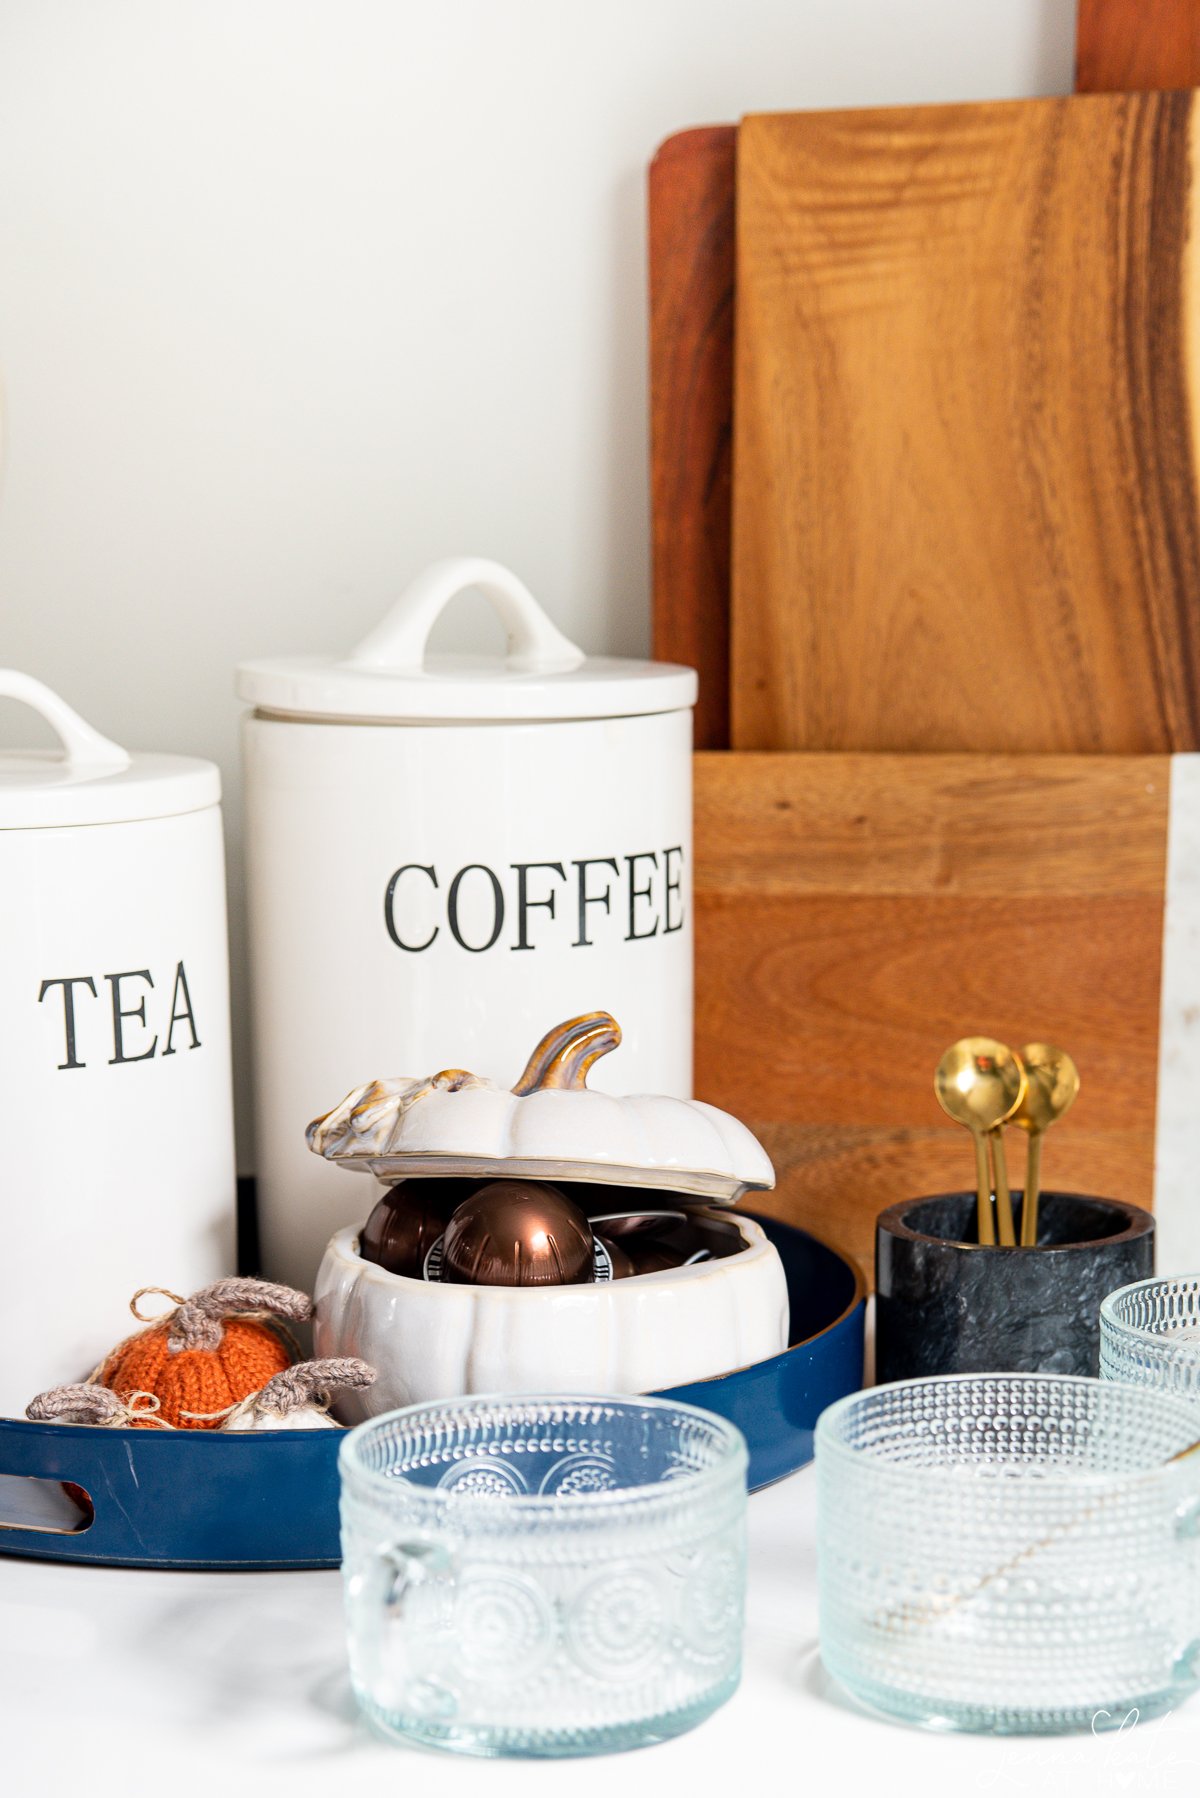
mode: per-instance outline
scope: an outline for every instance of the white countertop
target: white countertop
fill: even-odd
[[[339,1573],[219,1574],[156,1573],[0,1559],[0,1798],[107,1798],[108,1794],[168,1793],[174,1798],[288,1794],[290,1798],[358,1792],[469,1795],[549,1792],[565,1777],[579,1798],[621,1787],[622,1798],[777,1781],[800,1798],[827,1790],[892,1798],[1054,1793],[1055,1797],[1194,1793],[1200,1776],[1200,1699],[1159,1722],[1131,1723],[1118,1735],[1048,1739],[942,1737],[889,1724],[864,1713],[828,1683],[816,1653],[815,1480],[810,1468],[750,1501],[751,1566],[744,1680],[733,1701],[689,1736],[626,1756],[558,1763],[486,1762],[411,1750],[375,1739],[357,1716],[345,1669]]]

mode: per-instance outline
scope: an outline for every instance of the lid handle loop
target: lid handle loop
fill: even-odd
[[[129,767],[131,759],[128,752],[92,728],[50,688],[34,678],[17,670],[0,668],[0,697],[21,701],[39,713],[57,733],[65,751],[65,759],[69,765],[118,771]]]
[[[358,644],[347,659],[352,667],[411,672],[423,669],[430,631],[447,604],[465,589],[478,589],[489,600],[508,634],[505,661],[512,671],[536,673],[568,672],[584,661],[583,652],[560,633],[526,587],[511,571],[495,561],[479,558],[451,558],[432,564],[404,590],[379,625]]]

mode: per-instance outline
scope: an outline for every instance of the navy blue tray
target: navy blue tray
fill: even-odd
[[[793,1344],[785,1352],[724,1376],[680,1386],[658,1395],[705,1407],[739,1426],[749,1447],[749,1489],[755,1492],[812,1461],[814,1428],[821,1412],[837,1399],[861,1388],[863,1377],[866,1288],[861,1274],[851,1262],[807,1232],[749,1211],[778,1249],[787,1280]]]
[[[0,1554],[141,1567],[226,1570],[315,1568],[339,1565],[337,1451],[343,1432],[321,1430],[242,1433],[91,1428],[0,1419]],[[862,1385],[865,1289],[861,1276],[843,1257],[805,1232],[768,1218],[758,1219],[780,1252],[787,1278],[794,1333],[805,1332],[786,1352],[728,1375],[673,1389],[665,1394],[716,1411],[737,1424],[749,1441],[751,1490],[773,1482],[812,1460],[815,1421],[825,1406]],[[89,1522],[70,1496],[72,1485],[87,1493],[94,1514]],[[4,1519],[42,1512],[40,1527],[18,1527]]]

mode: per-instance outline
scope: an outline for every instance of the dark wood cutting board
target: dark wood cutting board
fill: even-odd
[[[1079,0],[1077,12],[1076,59],[1076,90],[1083,92],[1192,87],[1200,84],[1200,0]]]
[[[739,129],[731,738],[734,748],[1152,753],[1200,747],[1200,520],[1193,438],[1189,318],[1192,92],[751,117]]]
[[[651,474],[654,654],[662,659],[694,666],[701,678],[693,731],[696,748],[723,748],[729,743],[729,606],[732,455],[736,126],[725,125],[688,130],[665,141],[650,166],[648,195],[650,306]]]

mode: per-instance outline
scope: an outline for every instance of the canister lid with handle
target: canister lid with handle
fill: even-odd
[[[61,751],[28,749],[0,751],[0,829],[31,829],[139,821],[188,813],[218,804],[221,795],[219,770],[203,759],[161,754],[132,754],[98,733],[51,689],[26,673],[0,668],[0,700],[9,699],[28,705],[50,724],[60,739]]]
[[[686,709],[696,703],[696,672],[678,665],[621,658],[590,657],[562,635],[519,578],[501,564],[481,558],[454,558],[432,564],[405,589],[380,624],[344,659],[303,657],[249,661],[238,668],[237,693],[263,711],[297,717],[334,718],[365,723],[455,719],[476,722],[573,720],[643,715]],[[426,646],[436,619],[455,597],[471,588],[480,591],[495,609],[506,631],[506,650],[502,656],[430,655]]]

